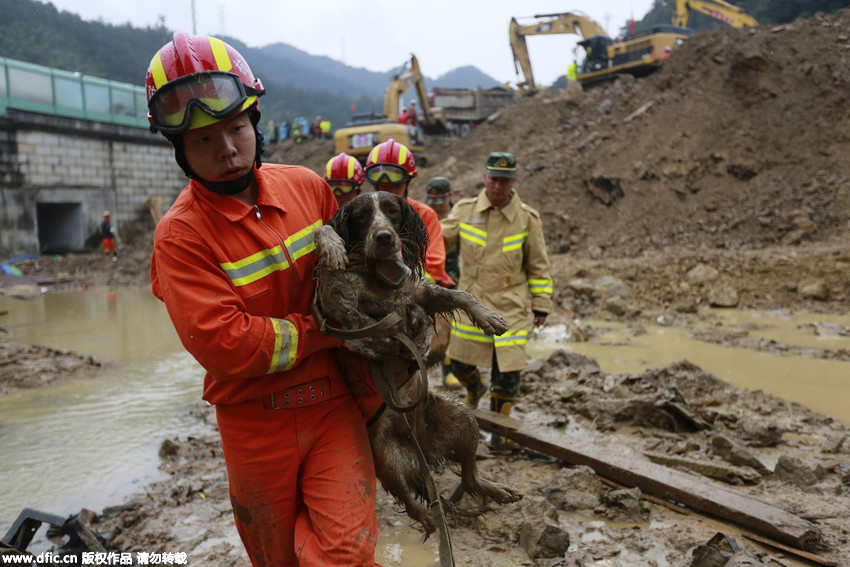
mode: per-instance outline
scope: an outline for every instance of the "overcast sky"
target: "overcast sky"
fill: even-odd
[[[605,2],[590,0],[424,0],[420,1],[362,0],[118,0],[114,2],[99,0],[50,0],[58,9],[77,14],[84,19],[120,25],[128,23],[136,27],[154,26],[162,19],[167,28],[212,35],[227,34],[254,48],[282,41],[312,55],[324,55],[349,65],[375,71],[397,69],[415,53],[425,76],[436,77],[459,66],[474,65],[501,83],[518,81],[508,39],[508,28],[511,17],[516,17],[520,23],[530,23],[535,15],[565,12],[580,12],[597,21],[614,37],[630,18],[640,19],[652,6],[652,0],[609,0]],[[546,86],[565,72],[578,36],[574,35],[528,36],[527,41],[536,82]]]

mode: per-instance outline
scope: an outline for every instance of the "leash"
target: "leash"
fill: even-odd
[[[410,414],[405,414],[404,417],[410,431],[420,468],[426,483],[429,501],[429,507],[432,511],[433,516],[438,529],[440,563],[440,567],[456,567],[449,530],[446,521],[442,503],[424,453],[421,448],[413,425],[410,419]]]

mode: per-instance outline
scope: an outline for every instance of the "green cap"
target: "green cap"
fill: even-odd
[[[493,177],[505,177],[512,178],[516,177],[516,159],[513,154],[505,152],[493,152],[487,157],[486,164],[486,170],[489,175]]]
[[[444,177],[433,177],[426,183],[426,189],[425,204],[443,204],[451,195],[451,190],[450,181]]]

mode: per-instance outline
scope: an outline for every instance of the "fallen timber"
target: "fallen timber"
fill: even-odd
[[[821,534],[811,523],[786,511],[733,491],[708,479],[645,461],[639,454],[630,459],[609,447],[594,444],[586,439],[551,429],[520,422],[493,412],[473,410],[481,429],[510,439],[523,446],[571,464],[588,466],[601,476],[629,487],[637,487],[643,492],[731,522],[762,536],[802,550],[813,551]]]

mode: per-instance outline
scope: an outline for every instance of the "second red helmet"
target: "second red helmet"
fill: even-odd
[[[375,183],[385,176],[378,173],[385,168],[380,166],[391,166],[394,168],[400,168],[404,175],[406,181],[418,175],[415,165],[415,160],[412,153],[407,146],[390,138],[384,142],[374,147],[368,155],[366,163],[366,177],[370,182]],[[393,182],[400,182],[393,179],[389,180]]]
[[[340,153],[328,161],[325,168],[323,177],[329,182],[336,181],[348,181],[358,185],[362,184],[364,178],[363,167],[356,158],[344,153]]]

